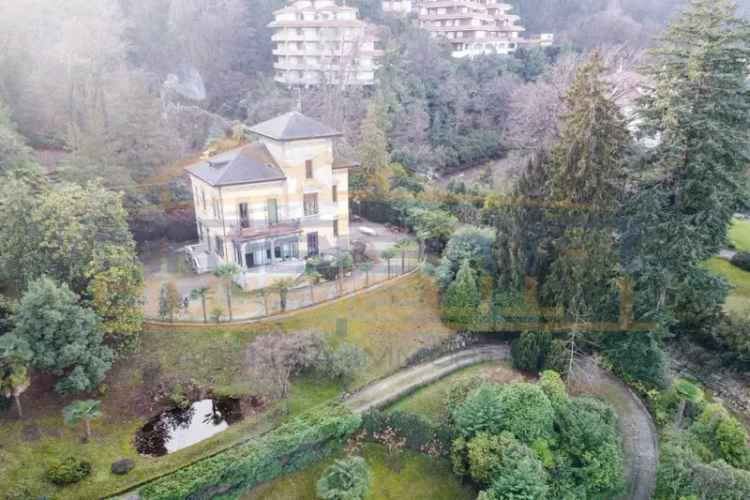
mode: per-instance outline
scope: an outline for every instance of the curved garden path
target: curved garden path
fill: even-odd
[[[573,381],[580,393],[600,396],[616,409],[624,439],[627,491],[623,498],[630,500],[649,500],[652,496],[655,486],[658,451],[657,433],[649,412],[637,396],[621,381],[597,366],[593,360],[589,358],[583,361]],[[510,349],[508,344],[476,347],[445,356],[401,371],[365,387],[345,400],[344,404],[354,412],[364,412],[372,408],[382,408],[462,368],[482,362],[510,359]]]
[[[344,404],[353,411],[362,413],[372,408],[381,408],[402,398],[422,387],[430,384],[464,367],[487,361],[510,359],[510,349],[508,345],[489,346],[477,347],[461,351],[439,358],[433,361],[417,365],[400,371],[392,375],[368,385],[346,399]]]
[[[624,444],[627,491],[621,498],[636,500],[648,500],[652,498],[656,483],[656,472],[658,461],[658,435],[652,418],[642,401],[619,379],[598,366],[592,358],[585,358],[575,372],[573,383],[581,393],[599,396],[612,406],[618,415]]]

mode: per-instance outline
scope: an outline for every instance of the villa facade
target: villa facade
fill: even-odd
[[[274,279],[281,277],[298,277],[304,268],[304,259],[327,252],[332,253],[349,247],[349,218],[348,187],[349,169],[357,164],[334,159],[333,142],[341,133],[295,111],[249,128],[259,138],[258,142],[223,153],[187,167],[190,177],[200,243],[188,248],[188,256],[197,272],[208,272],[223,264],[234,264],[243,270],[235,281],[246,290],[265,287]]]
[[[354,7],[337,5],[334,0],[299,0],[273,13],[275,20],[268,25],[275,31],[272,38],[274,59],[275,81],[289,85],[310,85],[331,84],[348,86],[355,85],[366,86],[375,84],[375,75],[379,59],[382,55],[375,27],[357,18],[358,10]]]
[[[454,58],[473,57],[486,54],[510,54],[520,47],[547,46],[554,44],[554,35],[546,33],[534,38],[525,38],[520,35],[526,30],[518,24],[520,17],[511,13],[512,6],[497,0],[418,0],[406,2],[399,0],[383,0],[383,12],[399,15],[416,14],[418,25],[430,32],[432,36],[449,40],[452,46],[452,54]]]

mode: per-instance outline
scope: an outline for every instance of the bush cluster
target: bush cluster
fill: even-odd
[[[295,471],[336,451],[361,426],[361,418],[340,405],[329,405],[309,411],[259,438],[229,449],[219,454],[192,464],[153,482],[141,489],[140,494],[144,500],[175,500],[187,498],[198,500],[213,498],[220,492],[239,491],[250,489],[262,482],[269,481],[283,474]]]
[[[742,500],[750,498],[750,472],[733,467],[722,460],[706,462],[694,451],[688,434],[669,430],[663,437],[660,449],[659,465],[657,471],[657,484],[655,494],[656,500],[670,500],[676,498],[701,498],[709,500]]]
[[[603,403],[587,398],[569,399],[560,377],[556,372],[543,372],[540,384],[516,383],[507,385],[484,384],[472,390],[453,412],[452,423],[456,437],[452,442],[451,457],[455,473],[467,477],[483,490],[478,498],[485,500],[520,498],[613,498],[622,490],[624,460],[614,411]],[[455,391],[454,398],[461,399],[462,387]]]
[[[46,478],[54,484],[62,486],[76,483],[88,476],[91,472],[91,463],[75,457],[70,456],[50,465],[46,472]]]

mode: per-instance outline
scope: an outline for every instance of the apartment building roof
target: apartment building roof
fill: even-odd
[[[287,141],[302,140],[320,138],[329,138],[341,136],[341,133],[326,125],[318,121],[308,117],[298,112],[290,112],[254,126],[249,129],[252,133],[278,141]]]
[[[250,145],[228,151],[186,167],[187,172],[213,186],[223,186],[285,180],[286,176],[276,163],[273,157],[263,143],[255,143]]]

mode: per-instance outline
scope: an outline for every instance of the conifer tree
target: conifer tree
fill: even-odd
[[[728,229],[742,191],[742,177],[748,162],[747,144],[750,137],[750,96],[747,85],[747,63],[750,58],[750,25],[735,15],[735,6],[728,0],[691,0],[687,8],[662,37],[657,48],[652,51],[652,63],[644,70],[653,86],[640,103],[643,132],[659,140],[659,144],[650,152],[649,165],[638,194],[629,205],[632,216],[629,237],[634,241],[630,264],[637,274],[636,299],[637,314],[670,322],[677,320],[688,326],[699,324],[719,311],[725,292],[721,280],[699,266],[703,261],[717,254],[727,240]]]
[[[353,197],[358,200],[364,199],[381,200],[389,188],[388,179],[390,175],[388,145],[386,133],[387,121],[382,104],[376,100],[369,104],[366,116],[361,125],[360,154],[362,167],[354,175],[352,180],[353,188]]]
[[[588,62],[579,70],[565,98],[568,111],[562,118],[560,138],[553,148],[549,175],[548,190],[555,207],[546,210],[545,221],[550,232],[552,261],[542,284],[543,303],[564,307],[568,320],[591,320],[607,311],[619,263],[614,248],[613,216],[620,211],[624,188],[626,155],[631,139],[618,106],[613,100],[610,86],[603,78],[606,69],[598,52],[594,52]]]
[[[482,299],[475,274],[468,259],[463,261],[454,281],[447,289],[444,295],[442,303],[442,314],[443,320],[457,328],[461,328],[470,330]]]
[[[624,182],[625,153],[630,141],[630,135],[618,106],[611,97],[611,86],[603,79],[605,68],[600,54],[595,50],[588,62],[579,70],[564,99],[569,111],[562,117],[561,136],[552,151],[551,174],[549,182],[549,191],[553,201],[580,205],[593,217],[601,216],[601,212],[611,212],[618,209]]]

